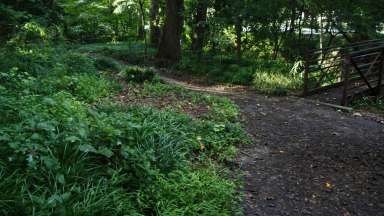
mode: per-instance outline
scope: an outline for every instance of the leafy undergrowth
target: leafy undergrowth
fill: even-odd
[[[232,159],[236,153],[235,145],[247,142],[248,138],[238,123],[238,111],[236,106],[226,99],[193,93],[176,87],[163,84],[154,79],[143,83],[118,83],[110,76],[121,66],[107,60],[95,60],[64,48],[52,48],[49,46],[13,45],[0,50],[0,110],[2,114],[0,121],[0,215],[230,215],[237,212],[236,205],[238,198],[236,191],[237,185],[221,162]],[[163,98],[175,97],[175,101],[158,110],[153,103],[143,107],[142,103],[116,102],[116,98],[125,94],[134,94],[137,100],[153,98],[158,102]],[[202,115],[195,116],[186,114],[175,102],[198,107],[204,106],[208,109]]]
[[[204,55],[199,58],[192,54],[185,54],[181,62],[172,68],[177,73],[181,76],[187,75],[197,77],[202,82],[206,84],[224,84],[247,85],[251,86],[256,90],[264,94],[279,95],[285,95],[291,92],[295,92],[302,88],[302,77],[299,71],[292,70],[292,65],[280,60],[252,59],[244,57],[239,63],[235,56],[230,55],[226,56]],[[78,47],[77,50],[84,53],[96,53],[104,57],[99,57],[100,61],[107,59],[111,62],[115,59],[124,61],[131,64],[150,64],[150,58],[145,59],[143,55],[144,48],[139,44],[133,42],[131,43],[99,44],[92,44]],[[154,52],[151,48],[148,52],[148,56],[153,56]]]

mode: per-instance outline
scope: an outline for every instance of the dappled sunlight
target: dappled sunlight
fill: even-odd
[[[383,91],[384,15],[382,11],[383,0],[352,1],[348,0],[260,0],[256,1],[232,0],[1,0],[0,8],[0,215],[49,215],[100,216],[121,215],[144,216],[197,216],[312,215],[375,216],[384,213],[383,165],[384,113]]]

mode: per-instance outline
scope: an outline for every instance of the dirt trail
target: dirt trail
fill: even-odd
[[[303,99],[292,97],[277,98],[264,96],[250,92],[229,91],[223,88],[213,88],[197,86],[163,77],[164,82],[180,85],[192,90],[220,94],[224,94],[232,99],[240,108],[246,121],[247,130],[254,138],[254,144],[240,147],[241,152],[237,162],[245,174],[244,178],[245,206],[245,215],[259,216],[290,215],[310,215],[329,216],[333,215],[350,216],[354,215],[363,216],[384,216],[384,125],[371,120],[345,113],[338,112],[334,109],[318,105]]]

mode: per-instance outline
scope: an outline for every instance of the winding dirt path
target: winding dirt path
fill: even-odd
[[[253,145],[241,146],[238,161],[239,165],[244,172],[245,214],[254,216],[309,215],[329,216],[333,215],[350,216],[355,215],[360,216],[384,216],[384,125],[374,121],[350,114],[338,112],[331,108],[317,105],[304,99],[292,97],[277,98],[264,96],[248,91],[229,91],[222,89],[196,86],[169,78],[161,77],[166,82],[182,86],[192,90],[225,95],[231,98],[240,108],[245,119],[248,132],[254,137]]]

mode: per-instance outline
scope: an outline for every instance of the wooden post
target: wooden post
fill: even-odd
[[[379,70],[378,79],[379,77],[377,89],[377,94],[379,97],[382,93],[382,89],[384,73],[384,48],[381,52],[380,63],[379,68]]]
[[[308,57],[304,57],[304,82],[303,95],[304,97],[308,96],[309,86],[309,62]]]
[[[343,85],[343,89],[341,105],[344,106],[346,106],[348,103],[348,97],[349,79],[351,67],[351,57],[348,55],[343,55],[343,63],[342,67],[343,79],[344,84]]]

